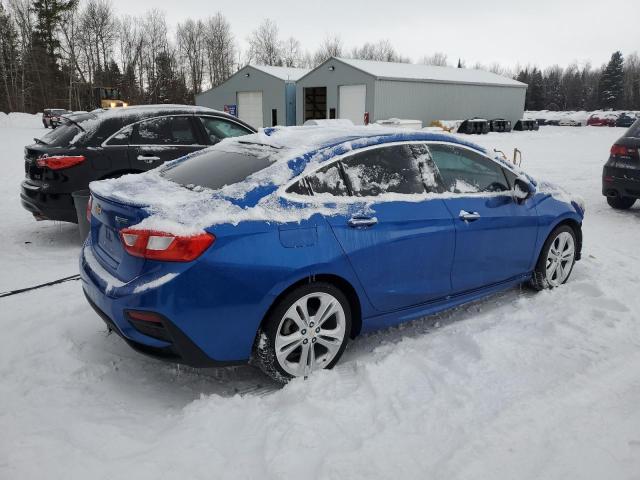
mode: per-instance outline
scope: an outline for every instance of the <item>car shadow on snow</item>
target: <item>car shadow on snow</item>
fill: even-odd
[[[120,394],[147,396],[149,388],[174,404],[185,406],[204,395],[216,395],[224,397],[239,395],[261,396],[277,391],[282,387],[252,365],[229,367],[198,369],[166,362],[145,356],[134,351],[119,337],[102,329],[98,335],[93,335],[89,343],[94,344],[85,350],[90,364],[109,364],[113,370],[111,381],[113,387],[121,390]],[[481,300],[397,326],[360,336],[351,342],[339,364],[336,373],[355,361],[365,361],[380,345],[395,344],[407,338],[414,338],[427,335],[442,327],[460,322],[470,321],[480,310],[485,313],[514,302],[517,298],[535,296],[533,292],[524,287],[517,287]],[[140,384],[139,379],[144,379],[144,385]]]
[[[26,245],[41,248],[49,248],[53,250],[65,249],[70,247],[79,249],[83,242],[81,241],[78,229],[78,225],[66,222],[50,221],[43,221],[41,222],[31,222],[24,224],[17,225],[12,236],[14,238]]]

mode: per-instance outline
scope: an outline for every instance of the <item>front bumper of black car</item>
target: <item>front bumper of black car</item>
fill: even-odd
[[[32,183],[28,180],[24,180],[21,185],[21,192],[20,194],[22,206],[28,211],[32,213],[37,219],[45,219],[77,223],[77,217],[72,195],[67,193],[52,193],[48,192],[45,186]]]

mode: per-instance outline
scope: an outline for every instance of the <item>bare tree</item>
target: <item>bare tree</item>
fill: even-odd
[[[375,43],[366,42],[363,46],[354,48],[351,53],[351,57],[357,59],[373,60],[378,61],[393,62],[410,63],[410,61],[407,57],[403,57],[399,54],[388,40],[382,40]]]
[[[181,59],[185,62],[190,82],[191,91],[196,94],[201,92],[205,63],[205,38],[204,34],[205,30],[204,23],[200,20],[196,21],[189,19],[183,23],[178,25],[176,34],[178,49]]]
[[[340,37],[336,35],[332,36],[329,36],[324,39],[319,49],[315,52],[314,57],[314,64],[317,65],[332,57],[341,57],[343,54],[343,45],[342,41]]]
[[[249,48],[249,57],[250,63],[255,62],[262,65],[274,66],[283,64],[282,53],[282,45],[279,39],[279,30],[277,25],[272,19],[265,19],[252,33],[248,38]]]
[[[232,73],[235,67],[235,42],[231,31],[231,27],[229,23],[219,11],[217,14],[207,19],[204,26],[204,41],[206,60],[206,65],[209,77],[209,82],[210,86],[217,86],[228,78]]]
[[[436,52],[429,56],[424,56],[420,62],[421,63],[426,65],[441,66],[448,66],[448,56],[441,52]]]
[[[283,42],[282,49],[282,58],[284,66],[289,67],[299,67],[301,63],[301,49],[300,42],[293,37],[289,37],[288,39]]]

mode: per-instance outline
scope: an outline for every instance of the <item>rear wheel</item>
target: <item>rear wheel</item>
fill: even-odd
[[[607,202],[611,207],[615,209],[624,210],[628,209],[632,207],[636,200],[637,199],[630,197],[626,197],[617,196],[613,197],[607,197]]]
[[[329,283],[318,282],[298,287],[281,299],[269,315],[258,333],[254,347],[253,360],[265,373],[281,383],[285,383],[296,377],[306,377],[315,370],[332,368],[338,361],[346,347],[351,329],[351,313],[348,300],[339,289]]]
[[[532,276],[531,282],[531,286],[536,290],[550,289],[558,287],[567,281],[572,271],[576,257],[576,236],[573,229],[567,225],[561,225],[555,229],[549,236],[544,245]]]

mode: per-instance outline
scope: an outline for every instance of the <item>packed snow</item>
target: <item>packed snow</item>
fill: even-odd
[[[337,367],[278,389],[254,367],[194,370],[153,360],[134,352],[118,336],[106,334],[105,326],[84,300],[79,282],[70,282],[0,299],[3,331],[0,340],[0,479],[134,479],[182,478],[197,479],[304,478],[367,479],[637,479],[640,466],[640,334],[638,293],[640,206],[624,212],[610,210],[600,192],[601,169],[612,143],[625,131],[621,128],[583,128],[543,127],[537,132],[492,133],[472,139],[510,154],[515,146],[524,152],[523,168],[536,177],[548,179],[585,198],[584,255],[565,287],[537,294],[518,288],[442,314],[354,340]],[[80,243],[75,225],[35,221],[19,204],[19,184],[24,175],[22,148],[43,132],[37,121],[32,126],[0,127],[0,150],[5,166],[0,181],[3,253],[0,292],[42,283],[76,273]]]

